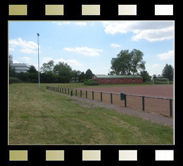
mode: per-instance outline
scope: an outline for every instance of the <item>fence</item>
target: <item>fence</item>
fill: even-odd
[[[49,90],[56,92],[65,94],[69,95],[74,96],[85,98],[102,102],[116,105],[122,107],[127,107],[136,110],[150,112],[159,114],[172,117],[173,115],[173,99],[171,98],[156,97],[150,96],[146,96],[133,94],[115,93],[103,92],[87,90],[75,89],[70,88],[66,86],[67,87],[61,86],[46,86],[46,89]],[[123,94],[124,96],[124,100],[121,100],[121,95]]]

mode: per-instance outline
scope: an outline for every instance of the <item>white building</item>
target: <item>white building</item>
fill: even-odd
[[[22,72],[27,72],[27,71],[29,68],[27,64],[23,63],[14,63],[10,65],[15,68],[15,72],[19,73]]]
[[[9,64],[13,67],[15,68],[15,72],[19,73],[22,72],[28,72],[26,71],[30,68],[29,67],[26,63],[13,63],[13,56],[11,55],[9,55]]]

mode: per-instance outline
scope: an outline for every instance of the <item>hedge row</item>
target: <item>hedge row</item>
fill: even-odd
[[[23,82],[19,79],[15,77],[9,77],[9,84],[16,83],[21,83]]]
[[[86,85],[99,85],[99,82],[98,81],[94,81],[91,79],[88,80],[83,83]]]

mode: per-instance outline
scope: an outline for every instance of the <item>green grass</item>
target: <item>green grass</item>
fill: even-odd
[[[54,93],[46,90],[46,84],[41,84],[41,89],[38,90],[38,84],[24,84],[21,83],[17,84],[13,84],[9,85],[9,144],[71,144],[124,144],[173,144],[173,128],[154,123],[135,117],[116,112],[116,111],[107,109],[102,107],[92,107],[92,105],[88,108],[76,103],[74,99],[65,97],[58,93]]]

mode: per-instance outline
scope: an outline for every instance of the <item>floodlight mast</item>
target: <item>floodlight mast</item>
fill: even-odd
[[[37,36],[38,48],[38,89],[40,89],[40,77],[39,64],[39,38],[40,34],[38,33],[37,32]]]

